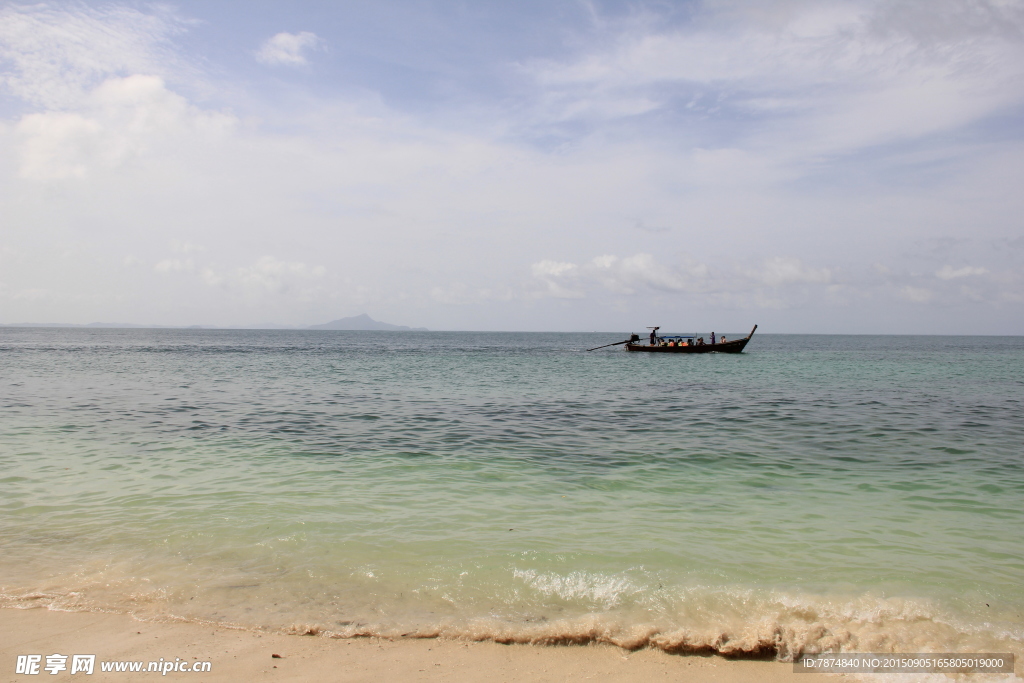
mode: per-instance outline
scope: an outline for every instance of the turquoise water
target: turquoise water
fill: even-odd
[[[601,641],[674,650],[769,653],[785,660],[802,651],[1024,651],[1024,339],[983,337],[867,337],[755,335],[744,354],[687,356],[582,350],[626,335],[270,331],[6,329],[0,335],[0,606],[127,611],[144,618],[195,620],[335,635],[433,635],[554,643]]]

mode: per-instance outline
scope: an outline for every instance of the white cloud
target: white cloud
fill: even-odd
[[[797,258],[776,257],[765,262],[762,267],[751,273],[752,278],[768,286],[775,287],[798,283],[804,283],[825,284],[830,282],[832,277],[831,272],[828,268],[811,268],[806,266]]]
[[[200,276],[207,285],[224,287],[250,295],[298,293],[302,295],[308,295],[310,282],[323,278],[326,273],[326,268],[322,266],[310,266],[302,262],[283,261],[271,256],[263,256],[251,265],[237,268],[225,273],[219,273],[210,267],[205,268]]]
[[[912,303],[927,303],[931,301],[933,297],[933,292],[926,288],[907,285],[903,287],[900,291],[901,296]]]
[[[564,61],[534,61],[525,67],[545,91],[549,117],[555,120],[570,118],[607,119],[655,109],[676,109],[681,97],[695,117],[715,115],[727,110],[746,121],[746,140],[763,130],[759,145],[788,146],[814,153],[834,153],[951,130],[1024,102],[1020,82],[1024,74],[1024,4],[946,0],[923,3],[870,3],[847,0],[799,0],[785,3],[704,2],[684,28],[664,29],[658,22],[627,23],[612,43]]]
[[[685,287],[685,277],[676,269],[669,268],[656,262],[651,254],[642,253],[623,258],[612,255],[605,255],[597,257],[584,267],[585,272],[599,281],[608,291],[619,291],[632,294],[639,289],[646,288],[665,291],[679,291]]]
[[[679,291],[685,287],[686,275],[681,269],[667,267],[657,262],[651,254],[641,253],[632,256],[620,257],[613,255],[598,256],[583,265],[549,260],[540,261],[531,266],[531,273],[535,281],[544,284],[540,291],[535,291],[533,295],[560,298],[583,298],[587,290],[597,285],[609,291],[627,294],[633,294],[640,290],[650,289],[670,292]],[[707,272],[705,268],[699,266],[691,270],[702,274]]]
[[[306,53],[319,48],[322,43],[321,39],[312,32],[303,31],[295,34],[285,32],[279,33],[265,41],[256,54],[257,61],[269,65],[287,65],[291,66],[308,64]]]
[[[17,132],[21,138],[21,162],[19,172],[21,177],[35,179],[57,179],[85,176],[92,157],[104,153],[99,138],[103,127],[98,122],[76,113],[48,112],[27,115],[18,123]]]
[[[141,73],[161,76],[193,74],[191,68],[180,60],[172,48],[171,39],[183,31],[186,22],[162,8],[148,14],[125,6],[109,5],[92,8],[75,2],[61,5],[36,4],[0,6],[0,61],[7,62],[7,67],[0,71],[0,83],[16,96],[35,105],[58,109],[72,106],[100,82],[112,76],[124,76]]]
[[[563,277],[569,274],[574,273],[578,270],[578,266],[572,263],[560,262],[549,260],[545,260],[534,264],[531,268],[532,274],[536,277],[542,278],[547,277]]]
[[[512,301],[515,297],[513,290],[508,286],[494,287],[486,287],[472,286],[462,282],[456,282],[443,286],[435,286],[430,289],[429,296],[430,300],[442,304],[458,306],[464,306],[496,301]]]
[[[768,296],[767,291],[796,286],[811,287],[822,292],[833,279],[829,268],[815,268],[804,265],[799,259],[790,257],[774,257],[753,268],[737,263],[719,265],[713,268],[704,263],[688,259],[683,263],[669,266],[659,262],[651,254],[639,253],[631,256],[601,255],[581,265],[569,262],[543,261],[533,264],[531,271],[535,283],[543,284],[542,288],[533,290],[533,295],[560,298],[582,298],[596,288],[622,295],[657,292],[674,295],[760,293],[753,300],[773,302],[772,306],[779,305],[778,293]]]
[[[190,259],[180,260],[182,259],[164,259],[155,264],[154,269],[156,272],[165,273],[185,271],[189,271],[193,270],[195,266],[194,262]]]
[[[84,177],[94,167],[112,168],[170,142],[184,135],[192,145],[223,135],[236,124],[234,117],[216,112],[205,112],[191,105],[181,96],[167,89],[162,79],[155,76],[133,75],[122,78],[111,78],[103,82],[84,97],[78,112],[49,111],[25,115],[14,128],[20,140],[20,174],[24,179],[44,180]]]
[[[983,267],[976,267],[966,266],[956,269],[949,265],[945,265],[934,274],[939,278],[944,280],[948,280],[973,276],[978,276],[988,274],[989,270]]]
[[[185,254],[200,253],[206,251],[206,247],[187,241],[171,240],[170,245],[173,251]]]
[[[534,296],[543,296],[564,299],[573,299],[585,297],[584,291],[573,286],[579,272],[579,268],[576,264],[549,260],[544,260],[531,265],[531,273],[534,279],[542,285],[542,290],[534,292]]]

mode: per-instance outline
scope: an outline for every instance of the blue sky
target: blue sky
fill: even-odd
[[[1024,334],[1024,3],[1018,0],[898,2],[719,2],[359,2],[0,3],[0,323],[107,321],[164,324],[312,324],[365,312],[384,321],[436,329],[635,330],[654,324],[675,328],[815,332]]]

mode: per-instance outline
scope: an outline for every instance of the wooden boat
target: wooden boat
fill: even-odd
[[[625,347],[628,351],[635,352],[680,353],[741,353],[757,329],[756,324],[750,333],[746,338],[713,344],[699,344],[693,345],[693,337],[670,337],[674,339],[684,338],[689,340],[691,345],[683,346],[668,346],[639,344],[639,340],[626,343]]]

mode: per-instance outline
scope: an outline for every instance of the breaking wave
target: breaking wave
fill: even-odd
[[[0,608],[46,608],[59,611],[99,611],[128,613],[144,621],[191,621],[237,628],[336,638],[378,637],[391,638],[437,638],[555,646],[603,643],[630,650],[652,648],[675,654],[710,654],[739,658],[758,658],[790,661],[808,652],[965,652],[1006,651],[1024,654],[1024,629],[1008,615],[1002,625],[992,622],[972,623],[925,600],[861,596],[857,597],[817,596],[771,591],[695,588],[677,591],[680,607],[673,612],[653,610],[651,597],[627,577],[579,572],[560,575],[523,571],[515,578],[552,599],[544,610],[541,605],[510,605],[486,614],[456,609],[440,615],[423,604],[369,604],[342,614],[312,613],[305,605],[249,606],[250,619],[225,605],[205,604],[199,609],[181,604],[165,589],[137,590],[121,594],[118,600],[112,592],[99,601],[91,590],[0,592]],[[582,602],[601,608],[583,614],[564,607],[563,600],[578,606]]]

